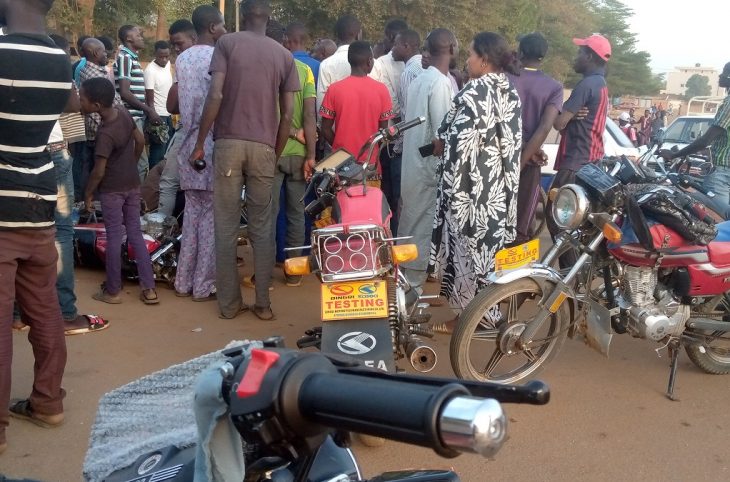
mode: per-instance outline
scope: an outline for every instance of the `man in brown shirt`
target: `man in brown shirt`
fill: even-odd
[[[203,147],[206,135],[214,123],[214,161],[215,165],[214,200],[217,289],[217,297],[222,318],[231,318],[248,309],[241,297],[236,255],[242,186],[246,184],[249,237],[253,248],[256,300],[252,310],[259,319],[268,320],[275,318],[270,307],[269,286],[274,265],[275,251],[271,219],[274,214],[272,206],[272,185],[277,161],[287,142],[293,110],[293,92],[300,90],[300,83],[292,54],[279,44],[265,35],[271,8],[268,0],[246,0],[241,4],[244,31],[224,35],[217,41],[210,68],[212,79],[201,121],[198,138],[190,161],[203,158]]]

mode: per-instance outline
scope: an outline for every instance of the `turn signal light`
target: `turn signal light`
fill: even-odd
[[[285,260],[284,270],[287,275],[294,276],[299,276],[308,274],[311,272],[310,267],[309,256],[304,256],[300,257],[290,258]]]
[[[602,231],[607,240],[613,243],[619,243],[622,238],[622,234],[621,230],[614,222],[608,222],[603,225]]]
[[[404,244],[402,245],[395,245],[391,247],[392,256],[394,263],[398,264],[402,263],[416,260],[418,257],[418,247],[414,244]]]

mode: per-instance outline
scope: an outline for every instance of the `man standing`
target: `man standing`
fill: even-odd
[[[406,117],[407,107],[407,93],[412,81],[424,71],[421,64],[421,43],[419,34],[412,30],[404,30],[396,36],[391,52],[395,60],[404,63],[405,67],[398,81],[396,88],[396,96],[404,120],[411,120]],[[400,204],[402,156],[403,150],[403,138],[399,137],[393,145],[393,156],[389,159],[388,166],[384,167],[383,180],[383,191],[392,210],[391,229],[393,236],[397,235],[399,220]]]
[[[175,289],[178,296],[192,296],[193,301],[203,301],[216,300],[213,195],[213,131],[209,129],[205,138],[205,168],[197,171],[188,161],[198,137],[202,111],[210,84],[209,68],[216,41],[226,32],[222,15],[214,6],[202,5],[193,10],[192,19],[196,29],[197,43],[180,54],[175,62],[182,127],[179,134],[180,147],[178,157],[167,162],[176,162],[179,168],[180,184],[185,193],[185,215],[177,273],[175,280]]]
[[[170,65],[170,46],[165,40],[155,42],[155,59],[144,69],[145,99],[147,106],[153,108],[161,120],[161,124],[152,130],[149,136],[149,169],[151,169],[163,158],[172,128],[171,116],[166,107],[168,94],[173,84],[173,80]]]
[[[78,109],[77,99],[70,98],[72,79],[68,56],[51,41],[45,30],[46,16],[54,0],[0,0],[0,26],[6,26],[6,35],[0,36],[0,65],[13,68],[3,68],[0,74],[0,141],[0,165],[4,174],[0,178],[0,324],[0,454],[7,448],[5,431],[11,415],[43,427],[57,427],[64,421],[63,400],[65,393],[61,386],[67,356],[62,318],[55,286],[58,255],[54,246],[55,237],[54,216],[57,195],[55,171],[47,147],[51,132],[65,105],[70,112]],[[13,308],[16,299],[23,317],[23,322],[31,327],[28,338],[35,356],[33,388],[29,398],[15,401],[10,406]]]
[[[291,128],[292,133],[303,131],[304,144],[295,135],[291,135],[277,163],[272,194],[274,213],[279,212],[281,188],[283,184],[285,193],[286,233],[286,247],[291,248],[304,245],[305,225],[304,207],[301,202],[306,190],[305,171],[310,173],[315,163],[316,141],[316,85],[313,73],[308,65],[296,59],[295,53],[295,63],[302,90],[295,93]],[[267,31],[268,36],[281,44],[284,40],[284,31],[277,22],[270,21]],[[294,287],[301,285],[301,276],[291,276],[285,273],[286,285]],[[277,217],[272,218],[272,228],[276,234]],[[286,256],[291,257],[300,256],[299,252],[289,251]],[[303,34],[295,29],[293,34],[301,41]],[[286,34],[289,35],[289,27]]]
[[[139,52],[144,46],[144,39],[138,27],[131,25],[125,25],[120,28],[118,34],[122,43],[114,65],[114,72],[116,89],[123,102],[125,107],[131,115],[140,132],[144,133],[145,116],[152,125],[159,125],[163,122],[154,108],[146,104],[144,73],[139,62]],[[148,154],[146,148],[138,162],[138,170],[141,180],[144,180],[149,169]]]
[[[523,147],[521,157],[521,168],[518,193],[517,234],[514,244],[521,244],[530,240],[530,228],[535,217],[541,177],[541,167],[547,163],[542,147],[563,105],[563,86],[540,69],[548,50],[548,43],[541,33],[531,33],[521,37],[519,45],[519,55],[522,66],[519,76],[510,76],[520,98],[522,106],[522,119]]]
[[[320,109],[326,93],[330,85],[345,78],[350,75],[351,71],[348,59],[348,50],[351,43],[361,38],[362,34],[362,27],[360,21],[355,17],[351,15],[344,15],[338,19],[335,25],[335,30],[336,40],[338,47],[335,53],[321,62],[319,75],[317,83],[317,109]]]
[[[453,91],[448,75],[450,62],[458,53],[456,38],[448,29],[436,29],[430,33],[426,39],[424,49],[430,54],[430,67],[412,81],[408,89],[405,115],[408,120],[423,116],[427,121],[404,133],[403,150],[403,169],[401,181],[401,209],[399,227],[399,236],[412,236],[412,240],[407,241],[417,244],[419,255],[417,260],[403,264],[404,272],[411,285],[420,295],[427,277],[428,253],[430,249],[437,199],[437,188],[439,180],[437,169],[439,161],[437,157],[430,155],[424,158],[419,151],[419,147],[429,144],[437,136],[437,132],[452,103]]]
[[[79,81],[82,83],[92,78],[100,77],[108,79],[108,73],[106,68],[108,64],[108,53],[103,43],[99,39],[93,38],[87,38],[82,47],[87,54],[87,62],[81,70],[79,74]],[[93,167],[96,135],[101,122],[101,118],[98,113],[84,114],[86,141],[85,152],[83,158],[84,162],[80,167],[80,171],[79,186],[80,190],[78,194],[82,197],[85,190],[89,175]],[[122,106],[122,102],[117,92],[115,98],[115,105]]]
[[[271,7],[268,0],[246,0],[241,4],[244,31],[224,35],[216,44],[210,67],[212,78],[194,151],[190,159],[194,160],[204,156],[204,144],[207,133],[214,124],[214,159],[215,165],[214,196],[217,296],[222,318],[232,318],[249,308],[242,301],[236,258],[237,240],[240,221],[241,191],[245,180],[249,220],[248,231],[254,254],[254,265],[256,300],[252,310],[259,319],[270,320],[275,318],[270,306],[269,286],[274,265],[275,252],[271,226],[273,212],[271,199],[273,179],[277,160],[283,151],[290,133],[294,92],[301,89],[292,54],[282,46],[265,35]]]
[[[178,131],[172,135],[165,154],[166,162],[160,177],[159,186],[159,197],[158,212],[172,217],[175,208],[178,192],[180,188],[180,181],[177,162],[180,145],[179,132],[183,126],[177,125]],[[170,43],[179,56],[197,42],[197,34],[191,20],[181,19],[174,22],[169,29]],[[167,110],[172,113],[179,112],[179,105],[177,105],[177,85],[176,80],[168,94]]]
[[[573,182],[576,173],[584,164],[598,162],[604,155],[603,135],[609,106],[608,90],[605,78],[606,64],[611,56],[611,45],[606,38],[597,33],[585,39],[573,39],[573,43],[579,47],[577,56],[574,62],[574,70],[584,78],[577,84],[554,123],[554,128],[562,133],[554,168],[557,172],[552,184],[552,189]],[[583,108],[588,110],[587,116],[579,118],[575,115]],[[553,234],[557,232],[549,216],[548,224]]]
[[[703,182],[703,188],[716,194],[711,200],[712,207],[718,212],[727,212],[730,208],[730,96],[727,95],[718,109],[713,121],[705,133],[687,146],[675,153],[668,150],[663,150],[659,153],[664,159],[669,160],[695,154],[709,147],[712,155],[711,157],[716,168],[712,175],[706,176]],[[729,95],[730,93],[730,61],[724,67],[719,77],[719,86],[726,89]]]
[[[306,48],[310,41],[308,30],[305,25],[299,22],[295,22],[287,25],[285,32],[285,47],[291,51],[295,60],[299,61],[307,65],[311,69],[315,82],[315,86],[319,75],[320,61],[314,58],[307,53]]]
[[[383,42],[384,54],[376,59],[370,75],[373,79],[377,80],[385,85],[391,97],[393,107],[393,111],[396,119],[400,118],[401,112],[396,93],[398,83],[405,66],[403,60],[396,60],[391,51],[396,37],[400,32],[408,29],[406,22],[399,19],[388,21],[385,27]]]
[[[315,44],[312,50],[312,58],[320,62],[320,63],[332,56],[336,52],[337,48],[337,44],[333,40],[329,39],[319,39]]]
[[[372,49],[369,43],[364,41],[356,41],[349,46],[348,58],[351,68],[351,75],[344,79],[331,85],[324,98],[320,111],[322,119],[322,135],[332,146],[333,150],[343,148],[353,155],[357,155],[361,147],[373,133],[379,129],[387,127],[388,121],[393,118],[392,106],[389,93],[384,85],[368,76],[372,69],[374,61]],[[369,162],[374,163],[378,161],[378,152],[374,151]],[[363,153],[362,157],[356,160],[364,162],[367,153]]]

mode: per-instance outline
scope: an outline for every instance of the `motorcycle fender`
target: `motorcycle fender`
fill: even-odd
[[[395,372],[395,367],[391,332],[388,318],[380,319],[344,320],[324,322],[322,328],[321,352],[351,358],[367,367],[379,369],[388,372]]]
[[[536,263],[525,267],[516,269],[493,273],[488,278],[489,282],[496,284],[507,284],[523,278],[532,278],[543,290],[543,292],[550,292],[555,291],[550,297],[547,304],[550,306],[559,297],[563,297],[564,300],[569,302],[571,320],[575,318],[576,309],[575,304],[575,294],[572,288],[564,283],[560,274],[555,270],[549,266]]]

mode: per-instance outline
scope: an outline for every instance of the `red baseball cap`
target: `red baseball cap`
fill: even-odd
[[[574,38],[573,43],[578,46],[585,46],[589,48],[605,61],[608,61],[611,56],[611,44],[605,37],[599,34],[594,34],[584,39]]]

